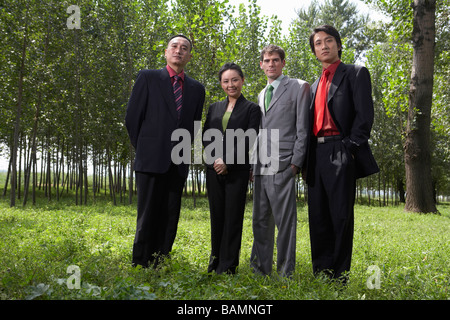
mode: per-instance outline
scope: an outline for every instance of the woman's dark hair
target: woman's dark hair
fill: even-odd
[[[342,44],[339,32],[333,27],[329,25],[323,25],[318,27],[314,28],[312,33],[310,36],[309,40],[312,51],[315,55],[314,37],[317,33],[322,32],[324,32],[334,37],[337,43],[340,47],[341,49],[339,49],[338,53],[340,59],[342,54]]]
[[[238,72],[242,79],[244,79],[244,75],[242,70],[239,65],[236,64],[231,62],[232,63],[225,63],[221,68],[218,73],[219,81],[221,81],[222,75],[225,71],[230,70],[234,70]]]

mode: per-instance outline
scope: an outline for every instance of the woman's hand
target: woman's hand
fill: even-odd
[[[213,166],[217,174],[224,175],[228,173],[227,171],[227,167],[225,163],[224,164],[223,159],[219,158],[217,159],[216,159]]]

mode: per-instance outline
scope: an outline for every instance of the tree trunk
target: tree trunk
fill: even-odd
[[[17,154],[19,146],[20,121],[22,110],[23,87],[25,68],[25,62],[27,49],[28,35],[28,6],[27,4],[26,22],[23,40],[22,50],[20,64],[19,74],[18,91],[17,102],[16,117],[14,127],[14,132],[12,150],[12,162],[11,183],[10,204],[11,208],[15,206],[16,193],[17,181]]]
[[[51,166],[52,158],[50,142],[50,135],[48,132],[47,143],[47,159],[46,186],[45,186],[49,202],[50,201],[52,200],[52,190],[51,192],[52,179],[51,172],[52,174]]]
[[[115,189],[114,184],[114,179],[111,167],[111,156],[109,148],[107,149],[108,157],[108,165],[109,183],[110,195],[113,201],[114,206],[117,204],[116,201]]]
[[[86,155],[84,170],[83,168],[84,176],[84,205],[87,205],[88,191],[88,184],[89,186],[88,177],[88,170],[87,157]],[[87,156],[87,152],[86,150],[86,154]]]
[[[7,192],[8,182],[9,184],[9,179],[11,171],[12,163],[12,158],[11,156],[8,164],[8,168],[6,177],[5,186],[3,192],[3,197],[5,197]]]
[[[399,197],[399,201],[402,203],[405,203],[405,194],[404,185],[403,181],[401,177],[397,177],[397,188]]]
[[[38,122],[40,112],[41,98],[41,93],[39,89],[38,92],[38,100],[36,105],[35,114],[33,122],[32,140],[31,145],[31,156],[29,160],[29,165],[26,171],[25,183],[24,192],[23,206],[25,206],[27,202],[31,172],[33,171],[36,161],[36,142]],[[33,183],[35,183],[35,180],[33,176]]]
[[[134,185],[134,158],[132,157],[130,157],[129,177],[129,186],[128,190],[129,194],[128,198],[128,202],[131,206],[133,200],[133,196],[134,188],[133,183]],[[130,154],[133,154],[131,149],[132,147],[130,143],[130,145]]]
[[[435,0],[414,0],[412,5],[414,10],[412,39],[413,43],[413,62],[410,85],[408,118],[406,135],[405,148],[406,186],[407,193],[405,210],[412,212],[433,213],[437,212],[433,196],[431,169],[430,134],[431,112],[433,85],[434,59],[435,29],[435,11],[436,5]]]
[[[195,187],[196,183],[195,182],[194,169],[192,165],[191,169],[192,189],[193,205],[195,209],[196,207],[196,202]]]

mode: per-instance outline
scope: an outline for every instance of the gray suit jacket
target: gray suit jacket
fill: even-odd
[[[262,112],[261,127],[255,148],[254,147],[252,156],[253,172],[254,175],[264,175],[273,174],[284,171],[291,163],[302,169],[306,157],[309,129],[309,107],[311,98],[310,93],[310,87],[308,83],[302,80],[294,79],[285,76],[273,96],[269,108],[265,112],[264,103],[265,89],[261,91],[258,97],[258,101]]]

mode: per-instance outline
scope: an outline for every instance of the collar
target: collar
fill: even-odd
[[[174,71],[168,64],[166,67],[170,77],[171,78],[176,75],[178,75],[181,79],[183,82],[185,79],[185,74],[184,69],[181,73],[177,74],[176,71]]]
[[[339,58],[337,61],[326,68],[330,73],[330,74],[334,74],[337,68],[341,62],[341,61]],[[322,71],[326,70],[325,69],[324,67]]]
[[[280,84],[282,80],[285,77],[282,73],[278,78],[271,83],[270,84],[270,85],[272,85],[274,89],[273,90],[274,93]],[[269,86],[269,82],[266,87],[267,88],[268,84]]]
[[[245,100],[245,98],[243,94],[241,92],[241,94],[237,100],[236,101],[234,108],[236,108],[237,105],[243,100]],[[225,100],[226,101],[226,105],[228,105],[229,101],[229,97],[227,96]]]

